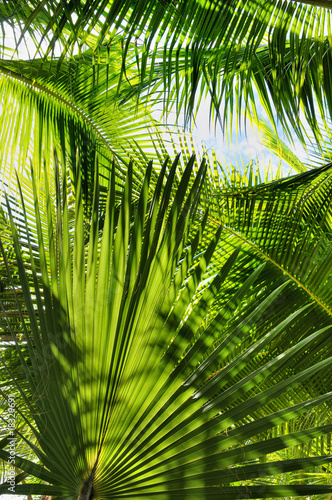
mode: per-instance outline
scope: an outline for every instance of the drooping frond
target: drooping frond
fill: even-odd
[[[303,107],[305,116],[313,130],[317,133],[317,120],[315,114],[318,108],[323,117],[331,113],[329,74],[330,58],[330,12],[324,2],[300,2],[276,0],[266,2],[234,0],[228,2],[204,0],[171,2],[146,0],[117,2],[113,1],[71,2],[67,5],[60,1],[49,3],[33,0],[24,8],[16,1],[8,2],[3,15],[5,19],[11,9],[10,19],[17,22],[17,38],[23,43],[30,35],[35,41],[37,54],[53,59],[57,57],[58,72],[66,58],[82,53],[89,46],[95,62],[102,56],[106,46],[110,47],[122,37],[122,66],[118,89],[126,92],[134,55],[137,74],[130,90],[142,99],[156,91],[152,98],[161,98],[164,113],[175,107],[177,112],[182,108],[187,121],[193,118],[199,101],[205,94],[211,98],[211,112],[215,119],[230,125],[234,113],[240,118],[242,110],[256,113],[255,92],[256,88],[272,122],[278,117],[287,130],[290,122],[300,135],[303,131],[299,119],[299,110]],[[40,60],[39,70],[42,74],[49,62]]]
[[[113,158],[118,163],[117,184],[123,183],[128,163],[135,156],[136,165],[134,179],[139,187],[143,176],[143,167],[149,159],[161,159],[165,156],[158,127],[145,106],[138,106],[130,100],[119,108],[115,99],[121,65],[121,53],[116,45],[111,49],[105,49],[97,65],[94,62],[91,50],[62,64],[60,74],[56,70],[57,65],[55,61],[45,64],[43,72],[39,74],[40,61],[3,61],[0,71],[0,100],[3,111],[1,115],[1,145],[0,149],[2,165],[1,189],[13,188],[16,181],[16,175],[22,176],[25,170],[30,170],[30,164],[39,165],[42,157],[49,169],[54,167],[54,150],[58,151],[57,160],[63,165],[69,164],[73,186],[77,162],[82,168],[83,196],[88,208],[92,202],[94,169],[97,161],[99,166],[100,186],[105,192],[110,174],[109,165]],[[37,182],[39,187],[43,181],[42,176]]]

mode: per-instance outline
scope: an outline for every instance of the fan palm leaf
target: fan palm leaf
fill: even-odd
[[[151,164],[147,170],[136,209],[131,202],[133,187],[130,168],[123,192],[119,217],[115,216],[115,168],[112,174],[103,229],[99,228],[100,211],[106,209],[100,204],[99,183],[95,182],[89,241],[85,242],[80,170],[78,165],[75,188],[75,220],[69,224],[68,204],[69,194],[66,172],[56,171],[56,185],[62,185],[61,194],[54,198],[46,187],[43,195],[38,194],[36,175],[33,184],[35,218],[28,218],[28,208],[22,196],[22,207],[8,205],[17,263],[28,319],[23,314],[23,305],[17,304],[24,332],[24,341],[17,339],[8,322],[28,384],[15,376],[10,361],[5,364],[7,385],[15,388],[17,410],[34,436],[17,429],[17,434],[35,454],[35,460],[19,454],[16,458],[16,467],[42,482],[16,485],[16,494],[47,494],[67,498],[178,498],[218,498],[221,494],[231,498],[262,498],[314,492],[330,492],[331,486],[289,485],[240,485],[250,478],[271,476],[278,470],[285,472],[329,462],[331,456],[302,458],[288,462],[260,464],[259,458],[287,447],[315,440],[332,431],[330,424],[277,435],[266,440],[256,440],[255,436],[288,420],[300,417],[312,408],[329,405],[331,394],[324,387],[313,395],[308,384],[331,365],[331,352],[321,350],[305,364],[298,363],[308,349],[327,342],[331,323],[327,321],[312,329],[316,316],[311,303],[295,301],[282,319],[273,307],[290,285],[278,268],[262,267],[239,248],[215,256],[224,232],[219,228],[214,235],[205,235],[210,216],[197,209],[205,171],[204,163],[197,170],[191,158],[179,183],[174,181],[178,160],[168,171],[165,163],[153,192],[150,186]],[[229,289],[241,267],[247,267],[247,276],[242,275],[238,289]],[[49,238],[43,239],[42,210],[47,221]],[[289,346],[281,342],[286,333],[292,332],[293,341]],[[19,213],[26,223],[18,228],[14,222]],[[0,452],[1,458],[9,460],[9,454],[5,446]],[[253,305],[252,297],[260,292],[260,302]],[[273,344],[278,347],[272,357],[268,353]],[[9,485],[3,484],[0,491],[5,492]],[[21,256],[25,246],[28,258]],[[211,265],[215,276],[209,279]],[[8,263],[3,249],[3,262]],[[8,265],[8,280],[12,274]],[[203,288],[198,286],[208,278]]]

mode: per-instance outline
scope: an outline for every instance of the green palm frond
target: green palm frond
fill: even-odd
[[[259,120],[257,124],[261,141],[263,145],[267,148],[280,160],[286,162],[296,173],[304,172],[309,169],[312,165],[313,161],[310,161],[310,165],[306,162],[301,161],[298,157],[286,143],[276,133],[265,121]],[[321,158],[322,162],[321,166],[327,163],[326,158]],[[308,155],[309,156],[308,151],[306,151]],[[311,156],[309,160],[312,160]]]
[[[193,498],[265,498],[308,493],[331,492],[331,486],[293,485],[254,485],[247,480],[329,463],[331,455],[262,464],[259,458],[292,446],[316,441],[332,430],[330,423],[283,433],[280,424],[300,417],[314,408],[329,408],[331,395],[324,386],[313,394],[312,387],[316,377],[327,374],[331,363],[331,352],[319,346],[327,346],[332,322],[318,324],[314,306],[305,300],[289,300],[295,287],[278,269],[261,264],[259,260],[231,243],[226,229],[208,230],[211,215],[204,214],[198,202],[205,175],[204,162],[198,169],[191,158],[180,179],[176,180],[177,159],[169,169],[165,163],[155,186],[150,184],[151,164],[147,170],[137,205],[132,204],[133,188],[132,174],[129,168],[118,217],[115,212],[115,168],[108,193],[104,227],[100,232],[99,221],[103,206],[100,202],[99,183],[95,182],[89,241],[85,243],[81,177],[78,165],[75,188],[75,218],[70,224],[66,175],[62,175],[61,195],[55,197],[45,188],[45,204],[33,182],[34,217],[28,217],[29,206],[8,205],[20,281],[20,287],[11,286],[13,293],[22,290],[25,306],[18,304],[25,340],[17,339],[8,322],[25,376],[24,381],[12,375],[13,362],[8,359],[3,377],[15,390],[17,409],[34,439],[23,430],[16,432],[35,456],[34,460],[25,454],[16,456],[16,467],[40,481],[16,484],[16,494],[47,494],[65,498]],[[271,439],[257,440],[256,436],[271,429]],[[42,225],[45,218],[50,236],[44,240]],[[19,213],[26,223],[19,226],[13,224]],[[60,171],[55,171],[55,184],[61,186]],[[0,457],[6,460],[9,456],[6,447],[0,451]],[[309,348],[314,353],[317,346],[317,355],[304,356]],[[295,191],[302,179],[292,183]],[[8,485],[2,484],[0,491],[5,492]],[[3,246],[3,261],[8,264]]]
[[[31,63],[24,61],[4,61],[0,71],[1,75],[0,88],[1,100],[4,111],[1,115],[2,188],[13,187],[17,175],[22,176],[25,169],[30,169],[29,162],[39,165],[39,160],[42,156],[49,168],[54,168],[54,148],[59,152],[57,160],[63,165],[70,164],[71,180],[75,184],[74,178],[77,161],[82,167],[83,195],[88,207],[92,201],[92,189],[95,164],[98,156],[100,185],[106,187],[108,182],[110,161],[116,157],[118,165],[117,184],[122,185],[129,160],[134,156],[136,164],[135,177],[139,187],[143,174],[143,167],[149,159],[162,159],[165,155],[157,124],[151,117],[145,106],[138,107],[130,101],[120,109],[116,103],[115,96],[121,64],[121,55],[119,63],[119,50],[115,47],[111,50],[106,51],[100,64],[103,70],[96,70],[92,59],[91,50],[63,65],[61,74],[56,74],[56,63],[50,63],[42,75],[38,75],[38,59]],[[105,62],[105,56],[113,63],[108,65]],[[98,74],[98,88],[93,84],[96,80]],[[40,178],[38,186],[44,181]]]
[[[119,498],[198,499],[280,498],[309,495],[331,495],[331,336],[332,320],[331,275],[331,215],[330,113],[330,11],[326,2],[197,1],[70,1],[9,0],[0,6],[0,103],[1,206],[0,303],[0,460],[11,464],[8,402],[15,400],[15,494],[83,500]],[[275,131],[264,124],[265,142],[301,173],[284,180],[277,174],[272,182],[251,164],[239,170],[221,164],[215,157],[194,161],[194,147],[181,132],[177,146],[171,128],[158,126],[152,116],[174,112],[188,124],[205,98],[209,96],[210,118],[226,128],[248,116],[258,123],[259,98]],[[275,134],[278,119],[290,136],[294,129],[302,142],[313,132],[317,157],[310,172]],[[183,154],[172,162],[165,161],[167,142]],[[0,495],[8,492],[9,482],[2,476]]]
[[[198,101],[209,93],[211,100],[211,112],[215,119],[230,124],[234,113],[240,117],[242,110],[256,113],[254,88],[256,88],[272,122],[278,117],[287,130],[290,122],[301,136],[302,131],[298,112],[303,106],[305,116],[313,130],[317,132],[317,108],[326,117],[324,106],[331,113],[329,74],[330,60],[329,27],[331,23],[330,12],[326,7],[329,2],[294,2],[282,1],[264,2],[237,0],[227,2],[202,0],[172,2],[144,0],[133,1],[71,2],[67,5],[59,1],[46,4],[38,0],[34,0],[26,7],[18,8],[19,2],[8,2],[6,13],[12,4],[13,16],[19,27],[17,36],[24,40],[28,32],[36,41],[36,50],[55,60],[55,54],[62,54],[56,63],[59,72],[67,58],[82,53],[89,47],[95,61],[102,57],[106,47],[113,47],[121,36],[122,60],[123,61],[118,89],[128,94],[127,80],[131,81],[131,92],[141,98],[156,99],[162,103],[164,113],[175,107],[177,112],[182,108],[187,121],[194,117]],[[48,59],[39,62],[39,73],[43,73],[47,67]],[[135,60],[136,77],[131,80],[130,70]]]
[[[249,188],[224,188],[224,182],[220,179],[219,174],[204,186],[205,190],[202,200],[209,207],[210,213],[208,224],[211,229],[215,226],[221,224],[223,232],[208,274],[212,277],[216,270],[220,255],[226,256],[239,244],[243,245],[242,259],[237,260],[237,272],[235,280],[229,279],[225,292],[231,294],[240,276],[242,283],[259,262],[266,262],[266,269],[261,274],[261,290],[251,298],[252,307],[256,307],[257,300],[264,300],[265,294],[278,284],[290,279],[290,285],[284,292],[282,298],[257,321],[253,327],[253,335],[261,335],[276,319],[274,315],[280,320],[288,317],[290,304],[308,306],[313,309],[308,317],[305,313],[301,334],[308,335],[319,325],[323,328],[329,324],[331,319],[330,288],[329,282],[330,270],[330,257],[331,219],[329,199],[331,195],[330,189],[330,164],[321,169],[296,176],[290,179]],[[310,360],[305,352],[297,359],[293,361],[307,367],[312,358],[326,355],[324,349],[330,350],[328,336],[323,343],[309,348]],[[273,350],[262,355],[273,357],[283,350],[295,336],[286,334],[273,343]],[[312,384],[306,384],[306,392],[309,388],[312,395],[320,388],[329,386],[329,374],[322,374],[323,378],[317,378]],[[303,394],[299,389],[297,397],[301,398]],[[220,181],[220,191],[215,187]]]
[[[331,233],[330,191],[331,187],[331,163],[319,169],[308,171],[290,178],[251,188],[246,190],[220,191],[220,196],[215,197],[215,205],[219,213],[219,220],[248,242],[250,241],[251,247],[275,262],[282,267],[284,272],[293,275],[302,285],[306,284],[309,290],[313,286],[312,293],[314,297],[325,306],[328,311],[331,307],[329,293],[326,281],[329,275],[329,260]],[[321,265],[324,271],[321,277],[317,272]]]

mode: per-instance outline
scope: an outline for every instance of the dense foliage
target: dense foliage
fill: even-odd
[[[133,499],[234,499],[331,497],[332,271],[332,168],[329,124],[332,104],[329,1],[304,3],[283,1],[217,0],[30,1],[9,0],[1,4],[0,117],[1,204],[0,275],[1,398],[0,457],[4,464],[0,493],[82,500]],[[181,138],[182,155],[169,160],[167,143],[178,139],[154,119],[159,108],[165,117],[184,114],[186,125],[193,123],[195,112],[209,95],[211,119],[230,131],[244,113],[260,126],[266,144],[290,163],[298,175],[264,181],[252,165],[236,172],[208,156],[196,159],[186,139]],[[301,163],[277,136],[276,122],[312,149],[312,166]],[[271,124],[259,123],[258,103],[264,107]]]

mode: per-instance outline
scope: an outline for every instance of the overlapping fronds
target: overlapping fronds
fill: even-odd
[[[229,251],[238,244],[243,244],[243,249],[247,254],[247,258],[239,265],[237,279],[241,276],[245,278],[258,261],[266,262],[266,281],[262,283],[263,290],[253,301],[254,306],[258,297],[264,298],[264,290],[269,290],[276,279],[290,280],[290,285],[275,309],[270,310],[268,315],[262,317],[255,325],[255,335],[265,330],[276,313],[281,318],[288,316],[287,308],[292,303],[302,307],[311,307],[311,312],[298,332],[300,336],[308,334],[319,326],[324,327],[330,324],[332,312],[330,288],[331,266],[331,209],[330,205],[331,193],[331,164],[322,168],[276,182],[244,189],[224,189],[219,177],[214,179],[214,186],[220,181],[220,190],[213,188],[207,196],[210,213],[209,224],[221,224],[224,230],[221,237],[220,246],[224,252],[228,245]],[[323,343],[313,346],[295,362],[304,366],[315,357],[324,356],[332,347],[328,336]],[[330,386],[331,375],[329,372],[307,384],[305,389],[313,394]],[[268,355],[274,356],[298,337],[294,332],[291,336],[287,334],[278,341]],[[298,390],[296,397],[302,398],[302,391]],[[278,278],[276,272],[277,268],[281,272]],[[208,191],[209,182],[205,186]]]
[[[1,40],[0,83],[1,238],[0,273],[0,459],[11,463],[12,431],[15,437],[15,494],[53,495],[61,499],[212,499],[267,498],[332,494],[330,482],[331,464],[332,297],[331,220],[332,183],[330,159],[330,13],[325,2],[182,0],[70,1],[9,0],[0,5]],[[288,133],[294,129],[303,142],[307,124],[313,131],[322,168],[306,172],[305,167],[266,125],[265,140],[301,173],[291,178],[265,183],[251,165],[242,174],[232,169],[228,175],[218,162],[196,164],[185,139],[180,138],[184,160],[164,163],[166,149],[150,112],[183,114],[187,123],[193,118],[200,101],[209,95],[211,119],[227,126],[246,115],[258,121],[257,93],[273,125],[279,120]],[[9,403],[15,407],[15,430],[10,426]],[[1,483],[0,494],[7,493],[9,482]],[[9,36],[14,36],[14,49],[10,49]]]
[[[133,53],[137,73],[131,83],[131,93],[143,98],[148,97],[162,102],[164,113],[175,107],[177,111],[183,110],[187,121],[193,117],[199,100],[209,93],[211,100],[211,112],[215,119],[228,124],[232,123],[232,116],[245,110],[256,113],[254,89],[258,90],[261,100],[273,123],[277,115],[287,130],[289,123],[302,135],[299,111],[301,106],[310,125],[317,134],[317,109],[325,117],[331,114],[329,72],[331,53],[329,38],[331,21],[328,1],[294,2],[275,0],[267,2],[233,0],[228,2],[204,0],[171,2],[146,0],[117,2],[108,0],[88,2],[71,1],[68,5],[61,1],[45,2],[33,0],[26,6],[15,0],[7,3],[3,13],[3,24],[16,22],[17,45],[27,40],[28,34],[35,42],[36,54],[53,59],[57,56],[58,71],[67,57],[82,53],[89,46],[95,62],[102,56],[105,47],[111,47],[121,36],[122,56],[122,68],[119,86],[127,96]],[[39,71],[43,72],[48,63],[46,58],[44,64],[40,60]]]
[[[3,61],[0,71],[0,99],[2,110],[0,123],[1,131],[1,189],[13,188],[17,176],[26,176],[25,171],[30,169],[30,162],[38,166],[42,157],[48,168],[54,168],[54,149],[58,152],[57,162],[70,167],[70,178],[74,186],[77,162],[81,168],[83,195],[87,208],[91,205],[93,193],[93,181],[95,165],[98,156],[100,186],[106,188],[108,184],[110,163],[115,157],[118,165],[117,174],[117,185],[122,185],[128,163],[135,155],[135,170],[134,179],[139,188],[143,174],[144,166],[149,159],[162,159],[165,155],[158,128],[145,106],[136,106],[135,102],[129,101],[119,109],[115,99],[121,65],[121,51],[118,44],[110,49],[105,48],[97,64],[93,60],[93,56],[90,49],[80,56],[63,62],[59,74],[56,61],[45,63],[41,74],[39,70],[41,61]],[[44,182],[41,173],[37,180],[38,187]]]

